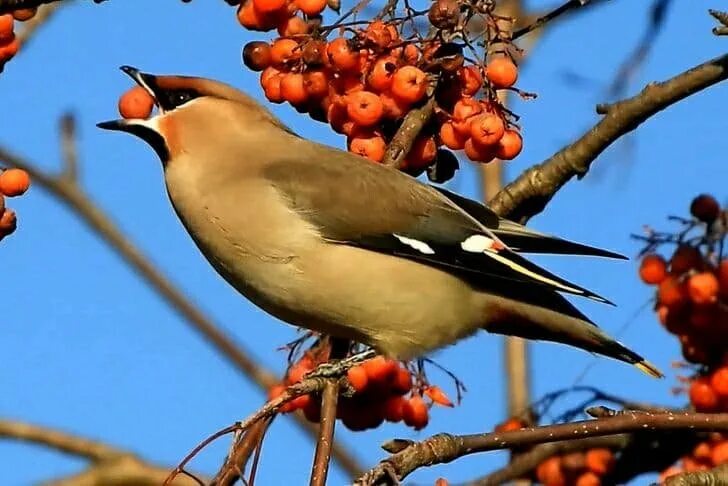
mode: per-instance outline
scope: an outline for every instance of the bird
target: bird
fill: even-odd
[[[242,295],[274,317],[289,324],[369,346],[387,357],[403,360],[420,358],[480,331],[564,344],[631,364],[652,377],[662,377],[660,370],[635,352],[610,337],[562,295],[569,294],[611,304],[608,300],[533,263],[522,254],[556,254],[623,258],[620,254],[545,234],[499,216],[487,206],[384,165],[299,136],[256,100],[229,84],[201,77],[148,74],[128,65],[120,68],[151,95],[158,111],[144,119],[118,119],[96,124],[99,128],[131,133],[149,144],[162,162],[166,189],[173,208],[193,241],[213,268]]]

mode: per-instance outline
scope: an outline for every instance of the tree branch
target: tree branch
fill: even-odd
[[[705,471],[698,471],[680,474],[667,478],[665,482],[665,486],[719,486],[728,484],[728,464],[724,464],[711,470]]]
[[[401,168],[405,159],[417,137],[426,123],[430,120],[434,112],[435,100],[431,94],[423,106],[410,110],[387,147],[382,164],[396,168]]]
[[[490,202],[490,207],[501,216],[522,222],[541,212],[554,195],[573,177],[581,178],[587,173],[592,163],[604,150],[621,137],[637,128],[643,122],[673,104],[728,78],[728,53],[699,65],[664,82],[648,84],[637,96],[609,105],[598,105],[597,112],[606,116],[575,142],[561,150],[545,161],[530,168],[509,184]]]
[[[664,431],[684,430],[697,431],[728,431],[728,414],[672,413],[654,413],[626,411],[607,417],[570,423],[537,427],[508,432],[465,435],[438,434],[423,441],[411,444],[403,450],[383,460],[374,468],[358,479],[356,484],[363,485],[387,484],[392,477],[401,480],[418,468],[435,464],[447,463],[464,456],[476,453],[502,449],[509,449],[537,444],[582,438],[606,436],[631,432],[652,433]]]
[[[337,380],[333,379],[328,379],[325,385],[322,395],[321,422],[320,420],[319,436],[316,447],[314,460],[310,483],[311,486],[325,486],[330,461],[331,449],[334,439],[334,435],[339,388]]]

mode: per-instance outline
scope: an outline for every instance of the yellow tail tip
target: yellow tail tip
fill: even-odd
[[[644,373],[652,377],[657,378],[664,378],[664,374],[655,366],[651,362],[644,360],[634,364],[635,367]]]

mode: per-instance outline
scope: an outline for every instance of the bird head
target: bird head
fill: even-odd
[[[145,119],[137,118],[112,120],[96,124],[99,128],[126,132],[138,136],[152,147],[164,164],[179,154],[193,152],[196,141],[208,146],[219,146],[243,131],[254,128],[257,123],[266,122],[279,125],[279,121],[267,110],[244,93],[231,86],[218,81],[197,77],[173,75],[151,75],[130,66],[121,66],[121,70],[128,75],[152,97],[157,108],[155,115]]]

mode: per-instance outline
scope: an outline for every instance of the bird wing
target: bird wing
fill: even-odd
[[[494,234],[513,251],[524,253],[554,254],[573,255],[596,256],[619,259],[629,259],[625,256],[611,251],[582,244],[537,231],[499,216],[489,208],[481,203],[464,197],[442,188],[432,186],[437,190],[477,220],[491,227]]]
[[[301,140],[291,156],[268,163],[262,174],[299,215],[317,228],[327,241],[346,244],[415,260],[442,268],[477,284],[479,280],[500,279],[548,288],[609,303],[605,298],[555,275],[522,257],[503,243],[496,233],[498,217],[485,207],[475,212],[475,201],[469,211],[462,207],[459,199],[454,201],[432,187],[396,170],[368,162],[360,157],[328,147]]]

